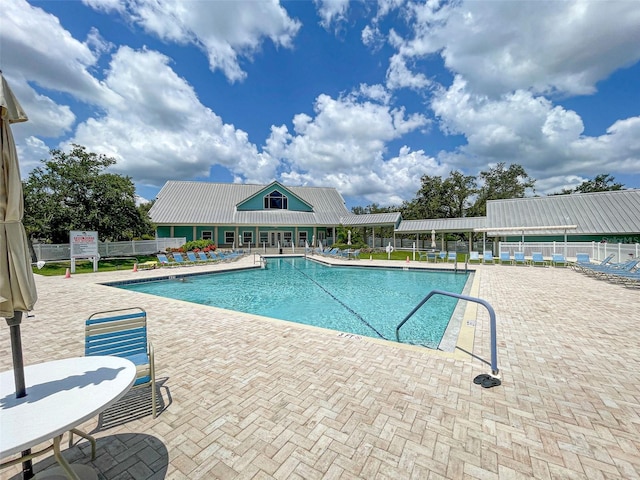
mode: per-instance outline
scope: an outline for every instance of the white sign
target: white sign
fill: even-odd
[[[98,256],[98,231],[70,231],[70,254],[71,258],[89,258]]]

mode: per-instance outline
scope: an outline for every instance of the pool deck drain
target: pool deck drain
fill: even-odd
[[[98,457],[92,462],[83,442],[63,452],[73,462],[91,465],[102,479],[179,479],[470,478],[495,479],[640,478],[640,348],[637,314],[640,309],[640,291],[596,280],[568,269],[478,265],[472,295],[487,300],[496,311],[498,326],[498,359],[503,385],[488,390],[472,383],[476,375],[489,372],[489,316],[483,308],[465,309],[461,338],[472,331],[467,350],[454,356],[417,348],[392,348],[388,342],[365,341],[282,322],[267,322],[254,316],[106,287],[100,283],[166,274],[165,270],[74,275],[69,279],[37,276],[38,296],[34,317],[23,319],[22,336],[25,364],[84,355],[84,319],[95,311],[135,305],[147,309],[163,403],[159,417],[126,415],[109,422],[108,413],[81,426],[98,438]],[[252,256],[227,265],[172,268],[171,274],[208,269],[250,267]],[[8,327],[0,342],[0,369],[12,368]],[[35,459],[36,472],[54,463],[52,456]],[[1,471],[2,478],[21,478],[16,467]],[[359,264],[388,264],[362,259]]]

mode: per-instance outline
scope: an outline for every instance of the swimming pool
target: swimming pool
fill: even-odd
[[[321,327],[354,334],[396,341],[395,328],[432,289],[462,293],[470,274],[447,271],[428,271],[413,269],[394,269],[330,266],[300,257],[268,258],[267,269],[254,269],[188,276],[174,279],[119,285],[113,285],[124,289],[211,306]],[[438,348],[457,303],[456,299],[438,295],[424,305],[401,330],[400,342]]]

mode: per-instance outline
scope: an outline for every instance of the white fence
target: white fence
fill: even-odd
[[[512,255],[516,252],[524,252],[526,257],[530,257],[533,252],[541,252],[545,258],[549,258],[554,254],[562,254],[568,259],[575,259],[577,253],[584,253],[589,254],[591,260],[602,260],[611,254],[615,255],[613,259],[614,262],[623,262],[633,257],[638,257],[640,254],[640,244],[634,244],[586,242],[499,242],[499,251],[493,253],[499,255],[499,252],[508,252]]]
[[[182,246],[186,243],[186,238],[158,238],[154,240],[147,240],[116,242],[98,242],[98,252],[101,258],[126,257],[134,257],[138,255],[151,255],[163,251],[170,248],[178,248]],[[70,260],[70,244],[32,244],[38,261]]]

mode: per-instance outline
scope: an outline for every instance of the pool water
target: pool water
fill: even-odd
[[[438,289],[461,294],[468,279],[468,274],[462,273],[417,270],[327,266],[309,259],[295,257],[267,259],[267,269],[255,269],[188,276],[169,280],[136,283],[116,286],[129,290],[206,305],[326,328],[354,334],[396,341],[395,328],[431,290]],[[433,296],[400,330],[400,342],[437,348],[446,330],[457,303],[457,299],[443,296]]]

